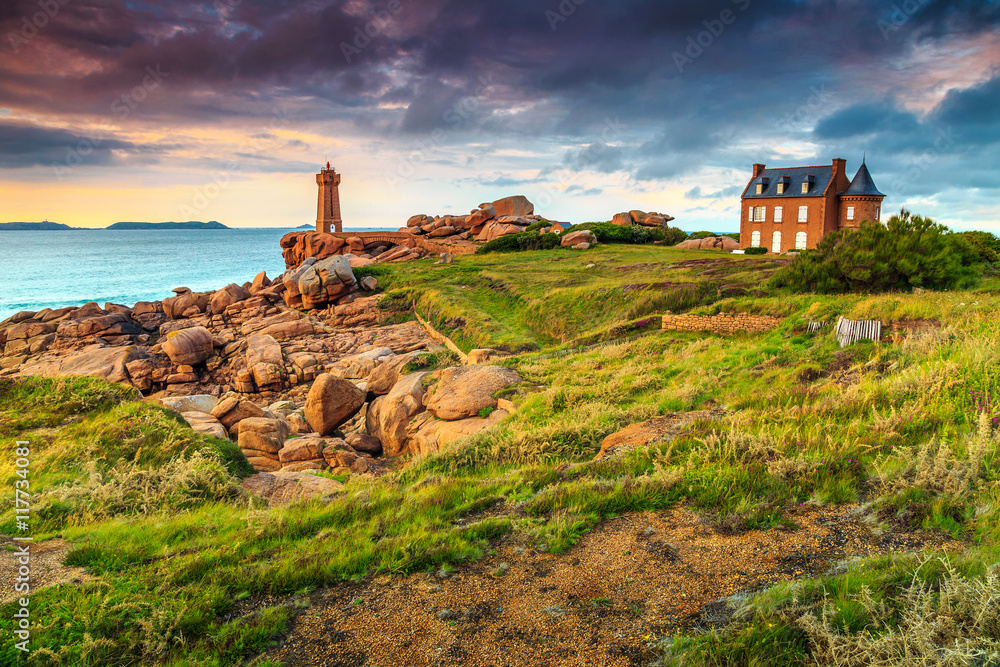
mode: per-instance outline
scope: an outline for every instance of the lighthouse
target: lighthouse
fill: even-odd
[[[317,220],[316,225],[317,232],[328,233],[332,231],[339,233],[343,231],[339,195],[339,186],[341,182],[341,175],[336,173],[335,169],[332,169],[328,161],[325,168],[317,175],[317,183],[319,187]]]

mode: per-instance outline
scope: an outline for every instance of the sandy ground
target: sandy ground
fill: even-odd
[[[42,588],[68,582],[79,583],[91,577],[81,568],[68,567],[62,564],[72,545],[61,540],[55,539],[42,542],[30,542],[30,585],[33,593]],[[19,556],[15,553],[25,542],[16,542],[9,536],[0,534],[0,605],[24,595],[14,590],[20,564],[18,560]]]
[[[820,508],[802,505],[787,512],[798,529],[723,533],[688,508],[625,516],[605,522],[560,556],[527,550],[513,542],[498,545],[497,554],[446,576],[422,574],[405,578],[382,576],[357,585],[343,585],[315,592],[280,645],[266,655],[290,667],[420,666],[459,665],[474,667],[529,666],[634,666],[648,663],[648,640],[685,629],[724,625],[733,610],[719,599],[777,582],[821,575],[846,558],[929,548],[962,549],[962,545],[934,535],[918,533],[874,533],[860,518],[858,507]]]

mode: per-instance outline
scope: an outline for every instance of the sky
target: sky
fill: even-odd
[[[0,4],[0,221],[53,221],[96,228],[118,221],[216,220],[233,227],[289,227],[316,222],[316,173],[328,159],[340,173],[345,227],[401,227],[412,214],[461,214],[506,195],[525,194],[550,219],[573,222],[604,220],[630,208],[667,213],[685,230],[738,231],[740,195],[756,161],[773,167],[826,164],[844,157],[851,177],[864,157],[886,199],[884,212],[904,207],[959,229],[1000,230],[1000,0],[767,0],[163,0],[3,0]]]

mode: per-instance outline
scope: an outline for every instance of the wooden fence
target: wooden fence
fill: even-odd
[[[852,344],[860,340],[871,340],[879,343],[881,337],[882,323],[876,320],[866,321],[852,321],[840,316],[835,329],[835,333],[839,343],[842,348]]]

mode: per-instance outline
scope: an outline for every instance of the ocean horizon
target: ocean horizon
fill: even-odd
[[[107,302],[131,306],[140,301],[156,301],[172,296],[172,289],[184,286],[196,291],[212,291],[233,283],[241,284],[251,281],[262,270],[272,279],[285,270],[279,241],[296,228],[231,228],[219,230],[143,230],[131,231],[102,229],[5,231],[0,234],[4,249],[0,257],[0,277],[6,286],[0,293],[0,322],[18,312],[81,305],[93,301],[102,306]],[[344,231],[396,231],[398,227],[348,229]]]

